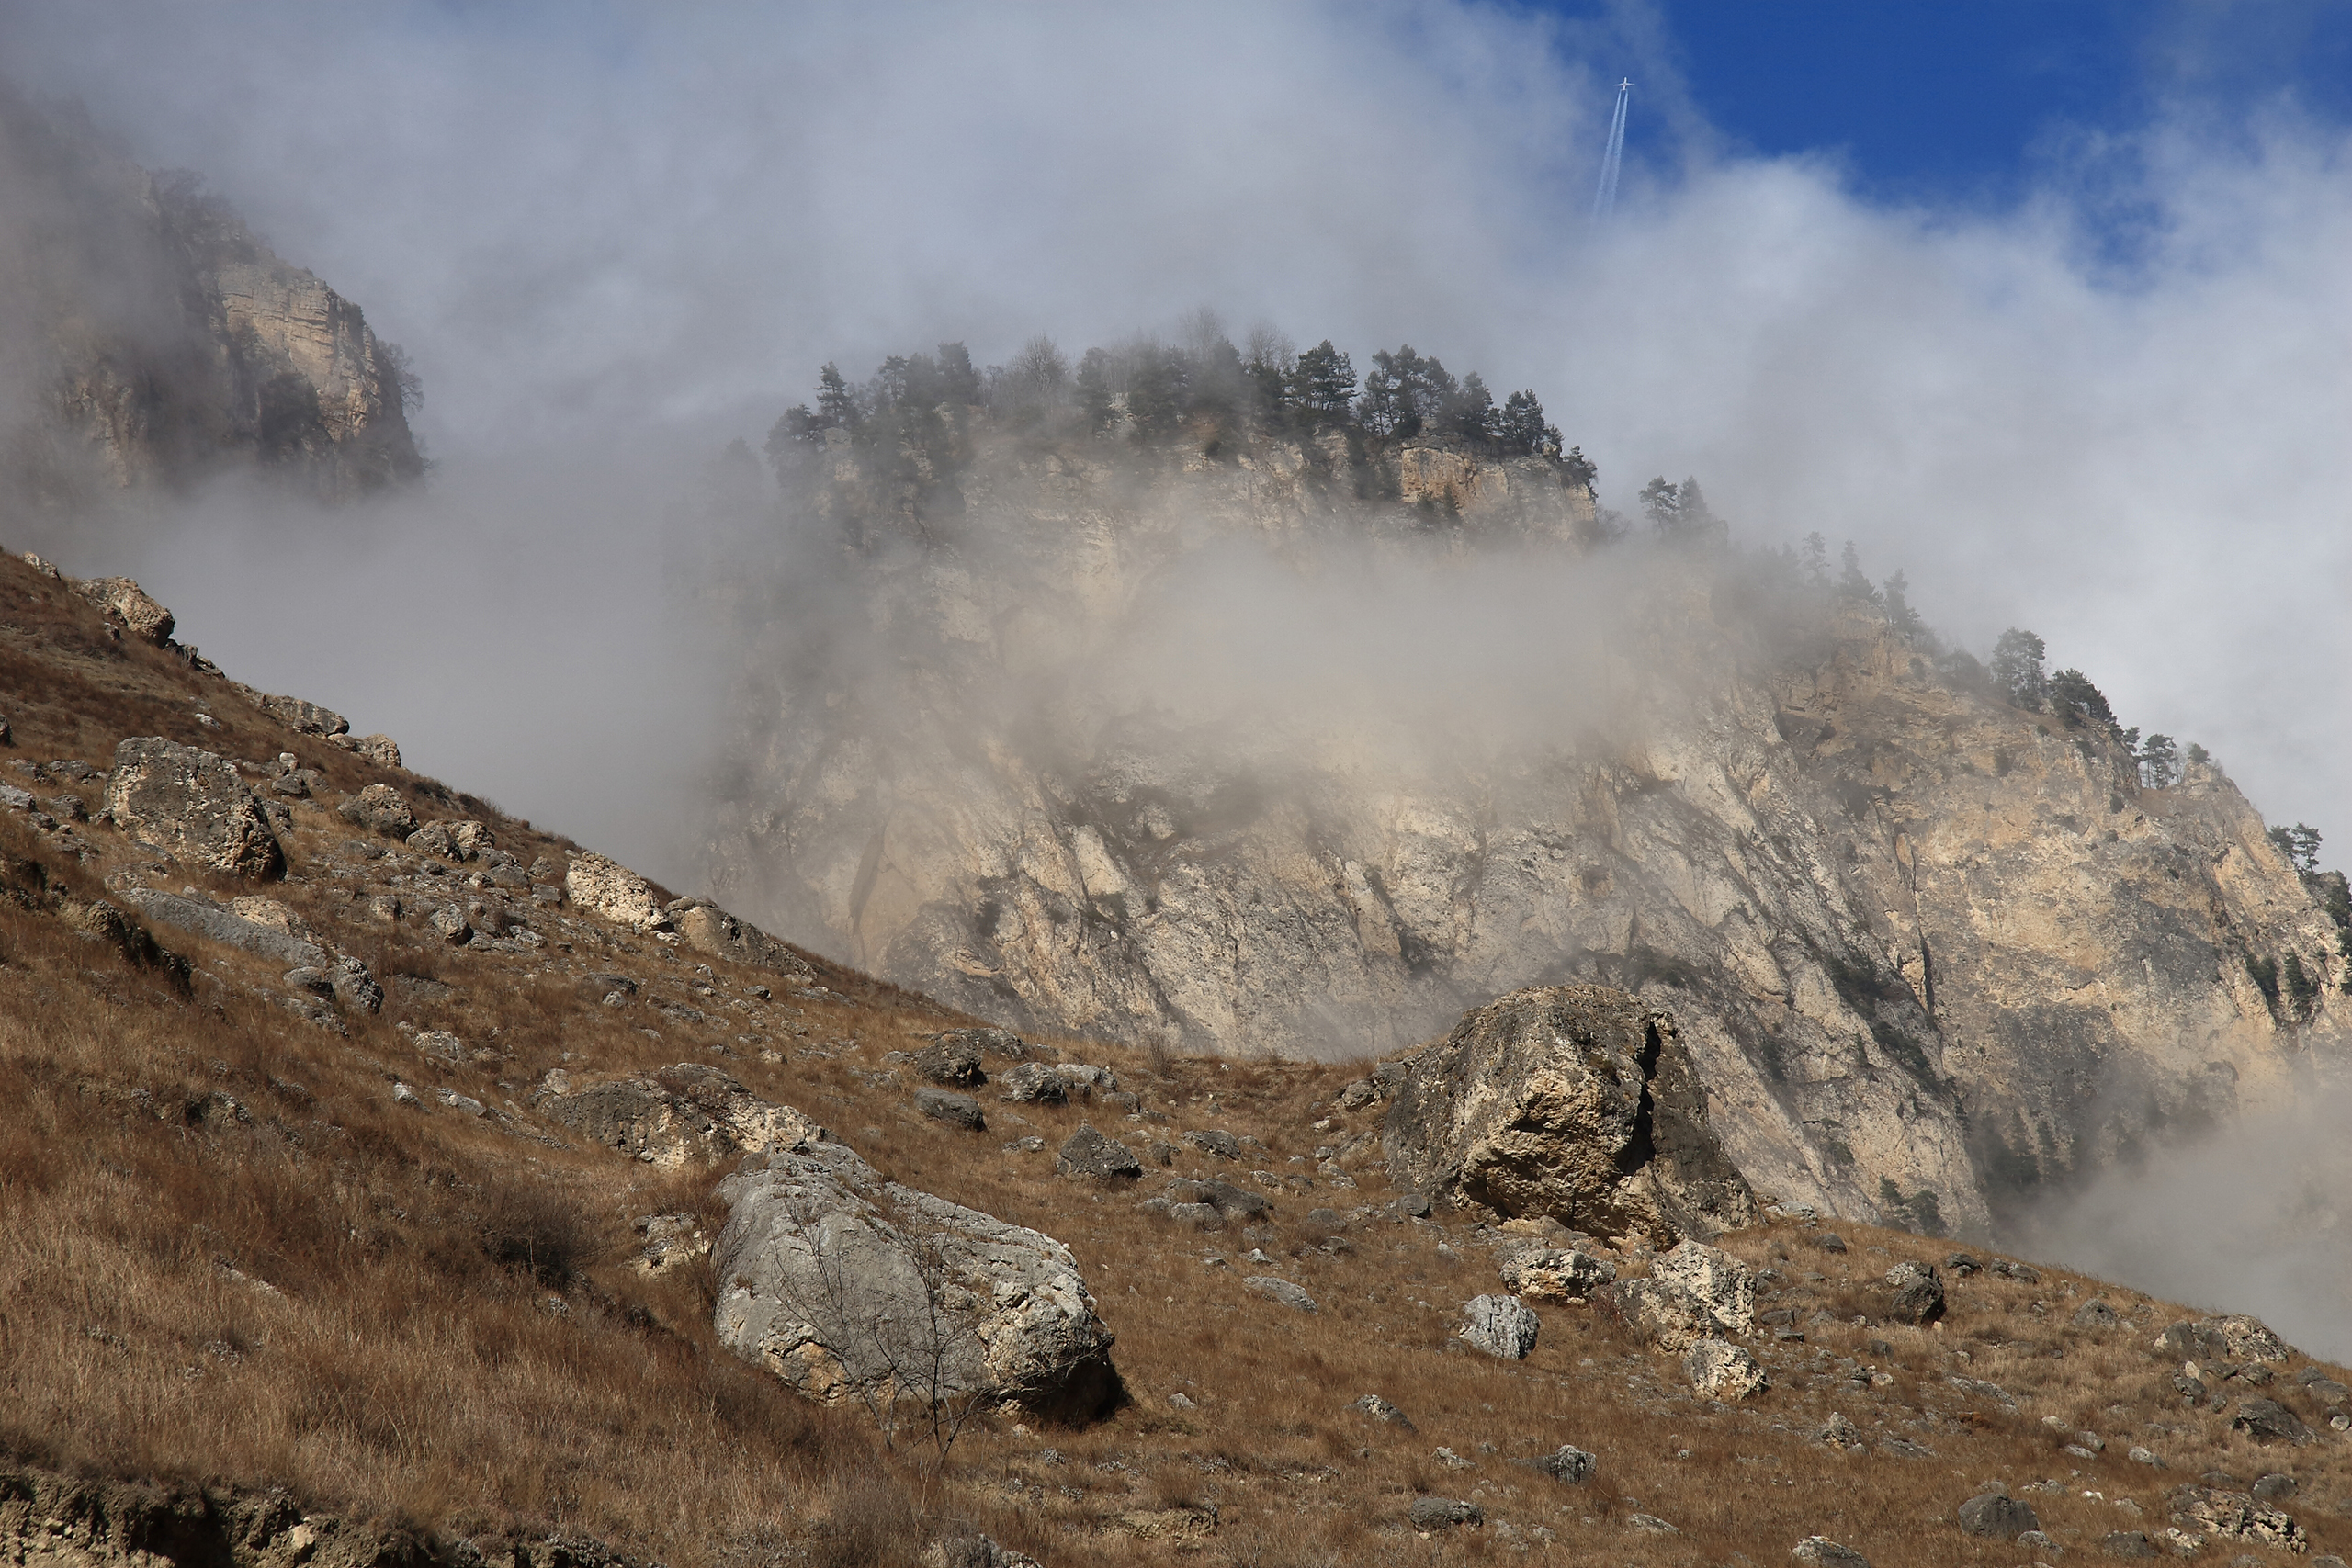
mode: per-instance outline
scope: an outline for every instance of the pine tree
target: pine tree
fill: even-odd
[[[1294,386],[1295,402],[1311,423],[1319,425],[1346,423],[1354,400],[1357,380],[1349,355],[1336,349],[1328,338],[1314,348],[1299,354]]]
[[[1114,397],[1109,383],[1109,362],[1107,354],[1101,347],[1091,347],[1082,357],[1074,380],[1079,402],[1089,433],[1100,434],[1109,429],[1116,418]]]
[[[2009,702],[2021,708],[2041,709],[2047,682],[2044,671],[2045,645],[2041,637],[2029,630],[2014,627],[2006,630],[1995,644],[1989,666],[1996,683]]]

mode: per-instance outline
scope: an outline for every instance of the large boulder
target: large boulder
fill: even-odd
[[[282,964],[324,970],[334,962],[323,947],[278,925],[250,919],[209,899],[126,885],[117,895],[151,922],[173,926],[208,939],[230,944]]]
[[[107,784],[106,807],[116,825],[131,837],[160,849],[179,861],[225,874],[258,878],[277,877],[286,868],[285,853],[260,802],[243,783],[234,765],[218,755],[159,738],[134,738],[119,742]]]
[[[254,692],[249,694],[255,706],[298,733],[315,736],[343,735],[349,731],[349,722],[343,716],[314,703],[290,696]]]
[[[2199,1484],[2185,1484],[2166,1495],[2170,1523],[2178,1530],[2236,1541],[2252,1541],[2301,1553],[2309,1548],[2304,1529],[2288,1514],[2256,1499],[2247,1492]]]
[[[1662,1247],[1687,1236],[1707,1237],[1754,1220],[1755,1197],[1706,1122],[1705,1100],[1668,1014],[1622,992],[1596,986],[1523,989],[1466,1015],[1445,1039],[1383,1070],[1391,1104],[1382,1127],[1390,1182],[1426,1193],[1451,1193],[1510,1216],[1550,1216],[1587,1235],[1643,1236]]]
[[[404,840],[420,829],[412,807],[393,786],[380,783],[368,784],[338,804],[338,814],[352,824],[388,837]]]
[[[809,1398],[930,1410],[1012,1404],[1047,1419],[1085,1420],[1108,1411],[1125,1393],[1109,1354],[1114,1344],[1068,1247],[1049,1236],[884,1179],[852,1151],[821,1139],[802,1139],[724,1180],[718,1190],[730,1210],[715,1251],[716,1277],[725,1282],[715,1317],[720,1341]]]
[[[1746,1335],[1754,1327],[1756,1281],[1753,1272],[1740,1259],[1720,1249],[1694,1241],[1685,1241],[1652,1262],[1650,1275],[1653,1280],[1680,1289],[1703,1305],[1718,1332],[1726,1335]]]
[[[546,1115],[583,1136],[660,1168],[674,1168],[692,1159],[705,1163],[742,1154],[759,1154],[825,1140],[826,1131],[793,1108],[763,1100],[725,1073],[701,1064],[683,1062],[649,1076],[617,1079],[573,1089],[566,1083],[539,1101]]]
[[[2156,1339],[2154,1347],[2161,1353],[2181,1359],[2228,1360],[2272,1363],[2287,1360],[2290,1351],[2282,1340],[2257,1319],[2244,1314],[2170,1324]]]
[[[1963,1534],[1983,1539],[2009,1540],[2040,1529],[2039,1518],[2030,1505],[2007,1495],[2003,1490],[1984,1492],[1962,1504],[1957,1511],[1957,1521]]]
[[[115,577],[74,581],[73,590],[79,596],[120,618],[126,628],[141,639],[159,647],[168,644],[175,624],[173,613],[143,592],[136,581],[127,578]]]
[[[1137,1179],[1142,1172],[1141,1163],[1131,1149],[1084,1122],[1063,1143],[1057,1158],[1057,1172],[1064,1177],[1107,1181]]]
[[[565,876],[565,891],[571,902],[595,917],[641,931],[666,927],[670,922],[654,890],[644,878],[602,855],[583,852],[571,862]]]
[[[1888,1315],[1894,1320],[1914,1325],[1927,1325],[1943,1316],[1946,1307],[1946,1292],[1937,1269],[1932,1266],[1905,1260],[1888,1270],[1883,1280],[1888,1291]]]
[[[1744,1399],[1770,1386],[1767,1372],[1749,1350],[1721,1338],[1702,1338],[1689,1346],[1682,1359],[1686,1375],[1697,1392],[1714,1400],[1735,1401]]]

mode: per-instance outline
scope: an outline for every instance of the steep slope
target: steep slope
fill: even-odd
[[[1735,1156],[1758,1190],[1890,1224],[1979,1233],[2004,1209],[2170,1128],[2210,1118],[2342,1063],[2339,935],[2226,777],[2197,764],[2176,788],[2148,791],[2114,741],[1948,680],[1868,605],[1768,581],[1741,556],[1596,547],[1589,498],[1544,462],[1322,440],[1131,457],[1111,443],[999,434],[975,411],[954,463],[933,465],[922,495],[881,490],[840,439],[802,469],[786,507],[812,538],[776,597],[748,605],[741,735],[710,861],[715,884],[797,938],[988,1017],[1232,1053],[1400,1050],[1504,991],[1576,979],[1623,985],[1673,1006]],[[2290,954],[2324,983],[2301,1013],[2267,997],[2249,969]],[[1395,620],[1411,660],[1395,666],[1353,618]]]
[[[48,506],[88,505],[119,492],[181,486],[219,470],[257,467],[336,500],[416,476],[423,465],[405,417],[401,365],[370,331],[359,308],[316,277],[276,256],[220,198],[203,194],[190,175],[153,175],[110,148],[75,112],[42,110],[0,84],[0,333],[5,332],[9,384],[0,390],[0,447],[11,499]]]
[[[1365,1081],[1360,1065],[1232,1061],[1077,1040],[988,1037],[959,1055],[950,1010],[761,940],[709,906],[671,898],[554,834],[329,737],[316,708],[256,698],[169,646],[136,636],[120,612],[15,558],[0,558],[0,1562],[181,1566],[1536,1562],[1668,1567],[1786,1556],[1932,1567],[2085,1553],[2352,1545],[2352,1374],[2269,1342],[2257,1325],[2213,1321],[2052,1267],[1957,1253],[1911,1234],[1838,1225],[1783,1204],[1702,1253],[1431,1203],[1418,1177],[1389,1185],[1383,1134],[1399,1137],[1437,1078],[1481,1094],[1479,1064],[1438,1055]],[[730,1292],[713,1246],[741,1172],[772,1177],[822,1120],[833,1146],[896,1181],[1065,1243],[1095,1296],[1131,1400],[1100,1420],[1048,1427],[1033,1416],[982,1410],[941,1446],[846,1404],[822,1405],[727,1348],[718,1330]],[[228,759],[285,852],[252,876],[198,864],[209,840],[164,854],[112,818],[138,782],[99,765],[136,740]],[[1572,1011],[1600,1008],[1636,1071],[1689,1135],[1698,1100],[1666,1056],[1635,1067],[1668,1021],[1621,998],[1555,998]],[[1743,1395],[1692,1384],[1743,1351],[1767,1382]],[[928,1110],[934,1076],[969,1091],[980,1127]],[[380,1004],[340,965],[286,967],[300,944],[363,962]],[[1685,1348],[1693,1288],[1725,1337]],[[1512,1325],[1517,1359],[1475,1348],[1464,1330]],[[1920,1280],[1939,1277],[1941,1314],[1924,1314]]]

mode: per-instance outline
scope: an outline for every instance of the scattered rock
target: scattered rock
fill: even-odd
[[[1417,1531],[1433,1531],[1461,1527],[1476,1527],[1483,1524],[1485,1516],[1478,1505],[1464,1501],[1430,1496],[1416,1498],[1408,1508],[1408,1519]]]
[[[916,1055],[916,1070],[931,1083],[959,1088],[978,1086],[988,1081],[978,1043],[962,1037],[943,1037],[935,1040]]]
[[[1789,1554],[1794,1561],[1819,1568],[1871,1568],[1869,1560],[1860,1552],[1821,1536],[1811,1536],[1799,1542]]]
[[[261,805],[243,783],[233,763],[215,754],[158,738],[133,738],[118,744],[106,788],[106,808],[114,823],[133,839],[151,845],[185,863],[230,874],[254,878],[276,877],[286,870],[285,853]]]
[[[673,906],[670,914],[674,928],[689,945],[701,953],[775,972],[797,984],[812,984],[816,978],[815,967],[788,945],[757,927],[704,900],[692,900],[683,908]]]
[[[1396,1427],[1407,1431],[1416,1430],[1414,1424],[1398,1406],[1375,1394],[1367,1393],[1351,1404],[1348,1408],[1380,1423]]]
[[[1908,1261],[1898,1264],[1884,1274],[1883,1281],[1889,1291],[1888,1315],[1897,1321],[1916,1325],[1928,1324],[1943,1316],[1947,1298],[1942,1282],[1934,1267]]]
[[[2156,1454],[2144,1447],[2133,1446],[2127,1450],[2127,1460],[2158,1469],[2165,1468],[2165,1461]]]
[[[2180,1530],[2204,1533],[2224,1540],[2252,1541],[2301,1552],[2308,1548],[2304,1530],[2287,1514],[2259,1502],[2245,1492],[2188,1483],[2166,1495],[2171,1525]]]
[[[1421,1194],[1451,1190],[1508,1216],[1544,1215],[1605,1235],[1638,1235],[1662,1245],[1687,1235],[1708,1236],[1754,1219],[1754,1197],[1706,1123],[1705,1100],[1669,1015],[1617,990],[1580,986],[1522,990],[1466,1015],[1446,1039],[1380,1071],[1394,1079],[1382,1136],[1392,1184]]]
[[[1069,1248],[1049,1236],[888,1181],[842,1145],[807,1137],[769,1148],[764,1168],[741,1170],[718,1187],[730,1212],[713,1257],[717,1278],[728,1282],[714,1316],[720,1341],[806,1396],[828,1402],[854,1399],[1020,1402],[1024,1411],[1051,1419],[1085,1419],[1102,1414],[1125,1393],[1109,1355],[1114,1337],[1102,1323]]]
[[[1317,1311],[1317,1303],[1302,1287],[1293,1281],[1277,1277],[1257,1276],[1245,1278],[1242,1282],[1245,1289],[1266,1297],[1278,1304],[1295,1310],[1312,1314]]]
[[[1983,1270],[1984,1265],[1980,1259],[1965,1252],[1954,1252],[1948,1256],[1943,1266],[1956,1277],[1964,1279]]]
[[[2231,1422],[2232,1429],[2244,1432],[2257,1441],[2287,1441],[2300,1446],[2313,1441],[2313,1434],[2294,1414],[2278,1402],[2266,1398],[2240,1402]]]
[[[1001,1546],[984,1534],[960,1536],[932,1544],[918,1560],[918,1568],[1041,1568],[1036,1560],[1020,1551]]]
[[[2120,1322],[2119,1316],[2110,1305],[2102,1299],[2092,1299],[2076,1309],[2070,1320],[2074,1327],[2088,1330],[2103,1330],[2114,1327]]]
[[[1710,1398],[1736,1403],[1770,1386],[1764,1369],[1747,1349],[1719,1338],[1702,1338],[1692,1344],[1684,1354],[1683,1368],[1694,1389]]]
[[[2040,1521],[2030,1505],[1997,1491],[1982,1494],[1964,1502],[1958,1510],[1958,1523],[1963,1533],[1973,1537],[2011,1541],[2029,1531],[2040,1529]]]
[[[915,1106],[925,1116],[967,1131],[984,1131],[986,1124],[981,1106],[975,1097],[938,1089],[926,1088],[916,1090]]]
[[[1271,1201],[1262,1195],[1222,1180],[1198,1181],[1181,1180],[1170,1184],[1168,1192],[1172,1201],[1181,1203],[1192,1202],[1210,1204],[1221,1216],[1246,1221],[1270,1215],[1273,1210]]]
[[[2294,1495],[2300,1485],[2294,1477],[2280,1472],[2269,1472],[2258,1477],[2251,1489],[2251,1495],[2258,1502],[2268,1502]]]
[[[1195,1148],[1219,1158],[1237,1161],[1240,1158],[1242,1148],[1237,1135],[1227,1131],[1211,1129],[1190,1132],[1183,1135]]]
[[[2127,1559],[2152,1559],[2158,1556],[2158,1549],[2147,1534],[2141,1531],[2118,1531],[2108,1534],[2101,1542],[2102,1551],[2109,1556]]]
[[[1841,1236],[1833,1232],[1823,1232],[1814,1238],[1815,1242],[1822,1250],[1835,1254],[1844,1254],[1849,1250],[1848,1245]]]
[[[1566,1249],[1538,1248],[1522,1251],[1506,1259],[1500,1267],[1501,1279],[1520,1296],[1538,1301],[1562,1302],[1585,1300],[1594,1290],[1617,1279],[1615,1264],[1573,1247]]]
[[[379,783],[365,786],[356,794],[345,797],[336,808],[345,820],[384,836],[403,840],[419,829],[412,808],[391,785]]]
[[[1141,1176],[1142,1165],[1132,1151],[1088,1124],[1083,1124],[1064,1142],[1057,1154],[1057,1171],[1061,1176],[1102,1180],[1136,1179]]]
[[[1864,1448],[1867,1440],[1860,1429],[1849,1419],[1838,1413],[1833,1413],[1816,1434],[1816,1440],[1829,1447],[1849,1451]]]
[[[1469,1345],[1500,1359],[1523,1360],[1537,1343],[1540,1323],[1537,1314],[1515,1296],[1488,1294],[1476,1297],[1464,1305],[1464,1324],[1458,1337]]]
[[[1670,1523],[1655,1516],[1637,1512],[1627,1516],[1625,1520],[1626,1528],[1644,1533],[1661,1535],[1671,1535],[1680,1533]]]
[[[474,934],[473,927],[465,915],[458,907],[451,905],[434,909],[427,921],[443,940],[452,945],[461,945],[470,941]]]
[[[794,1109],[760,1100],[726,1074],[698,1063],[681,1063],[648,1077],[617,1079],[548,1097],[543,1108],[550,1118],[583,1136],[661,1168],[675,1168],[690,1158],[709,1162],[733,1155],[787,1150],[827,1140],[826,1131]]]
[[[2285,1360],[2290,1353],[2283,1342],[2258,1320],[2242,1314],[2170,1325],[2157,1338],[2154,1347],[2160,1353],[2177,1359],[2224,1360],[2274,1363]]]
[[[1524,1461],[1527,1466],[1566,1484],[1579,1484],[1597,1472],[1598,1461],[1595,1455],[1572,1446],[1564,1445],[1551,1453]]]
[[[1335,1102],[1340,1110],[1347,1111],[1359,1111],[1374,1102],[1379,1097],[1379,1091],[1371,1078],[1362,1078],[1351,1082],[1344,1088]]]
[[[1045,1064],[1023,1062],[1001,1075],[997,1081],[1001,1098],[1008,1102],[1059,1104],[1068,1102],[1068,1083]]]

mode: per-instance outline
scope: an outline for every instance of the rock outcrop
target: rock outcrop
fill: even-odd
[[[0,199],[13,212],[42,217],[40,263],[13,269],[0,290],[10,319],[45,327],[10,369],[10,427],[0,431],[1,485],[31,504],[84,508],[119,492],[177,489],[230,467],[260,468],[329,499],[350,497],[418,476],[424,466],[404,416],[414,386],[398,352],[376,339],[359,308],[311,274],[274,255],[228,207],[184,174],[152,176],[66,114],[43,111],[9,88],[0,98]]]
[[[2013,706],[1857,600],[1771,601],[1744,558],[1691,556],[1654,575],[1582,544],[1583,495],[1536,471],[1432,450],[1349,453],[1312,443],[1123,458],[1111,445],[1001,439],[975,430],[959,462],[888,491],[845,448],[812,453],[796,498],[813,532],[849,549],[779,569],[808,599],[748,648],[731,796],[710,847],[710,886],[792,939],[1012,1027],[1041,1026],[1227,1051],[1405,1050],[1491,998],[1535,984],[1611,983],[1672,1010],[1729,1154],[1760,1191],[1928,1232],[1974,1232],[2162,1134],[2284,1091],[2299,1064],[2342,1055],[2345,958],[2335,925],[2223,774],[2202,761],[2150,788],[2117,736]],[[1191,643],[1131,652],[1219,551],[1265,551],[1315,585],[1373,562],[1443,580],[1500,549],[1576,590],[1598,644],[1544,688],[1590,705],[1589,724],[1537,723],[1538,700],[1456,746],[1447,719],[1383,729],[1380,675],[1334,688],[1373,714],[1254,714],[1250,671],[1225,706],[1182,675],[1119,686],[1098,665],[1208,655]],[[1308,644],[1335,611],[1313,585],[1252,610]],[[1455,608],[1464,637],[1487,637],[1502,609],[1474,598]]]
[[[233,763],[212,753],[158,738],[138,738],[119,743],[107,785],[106,807],[116,825],[133,837],[187,863],[233,875],[265,879],[281,874],[286,867],[285,853],[260,802],[242,781]]]
[[[713,1257],[723,1289],[715,1317],[720,1340],[738,1354],[766,1367],[799,1393],[829,1403],[858,1398],[885,1408],[908,1401],[922,1410],[1009,1404],[1046,1419],[1085,1420],[1104,1413],[1125,1396],[1111,1357],[1113,1343],[1069,1249],[1052,1237],[883,1179],[850,1149],[805,1139],[719,1184],[730,1212]]]
[[[1591,986],[1521,991],[1467,1015],[1444,1040],[1383,1071],[1391,1101],[1381,1131],[1391,1182],[1415,1190],[1453,1195],[1514,1217],[1547,1216],[1592,1235],[1646,1237],[1661,1247],[1747,1223],[1754,1215],[1754,1198],[1709,1126],[1706,1098],[1691,1073],[1670,1017],[1624,993]]]

